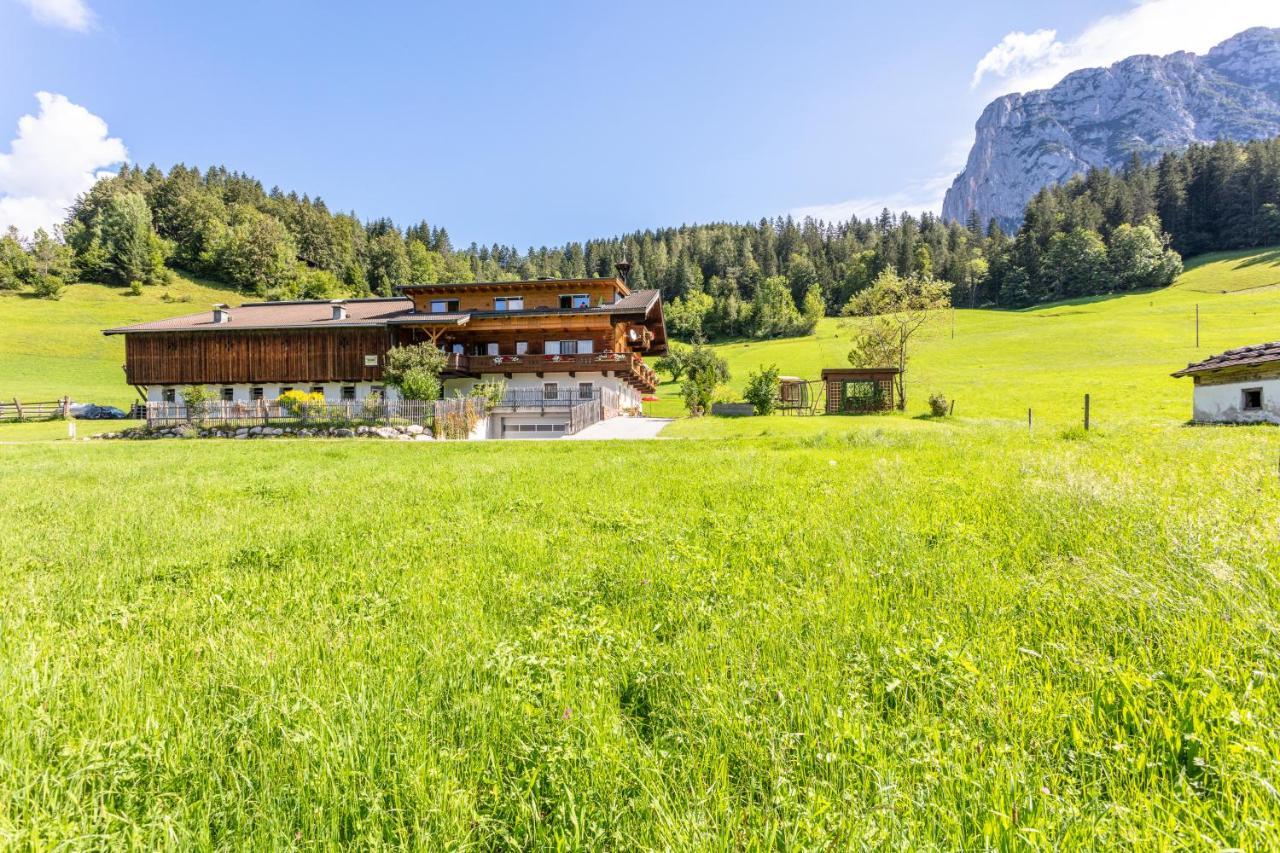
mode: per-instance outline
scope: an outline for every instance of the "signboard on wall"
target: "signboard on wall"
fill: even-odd
[[[367,367],[376,367],[378,364],[378,357],[376,354],[372,355],[365,354],[364,359],[364,365]]]

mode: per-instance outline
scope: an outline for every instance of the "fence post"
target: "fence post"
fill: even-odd
[[[1027,416],[1028,431],[1030,436],[1032,433],[1033,420],[1032,417],[1032,410],[1029,406]]]
[[[1086,393],[1084,396],[1084,428],[1087,432],[1090,428],[1090,394]]]
[[[70,403],[69,396],[65,396],[62,400],[62,417],[64,420],[70,418]]]
[[[13,399],[13,403],[17,413],[17,419],[20,421],[24,419],[24,415],[22,406],[16,395]]]

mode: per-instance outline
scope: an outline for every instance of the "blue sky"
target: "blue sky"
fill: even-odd
[[[446,225],[456,242],[543,244],[694,221],[745,220],[796,211],[843,215],[880,206],[931,208],[963,160],[977,115],[992,96],[1135,52],[1201,49],[1248,24],[1280,25],[1274,0],[1111,0],[876,3],[796,2],[453,4],[386,2],[374,5],[227,0],[214,4],[101,0],[0,0],[0,211],[47,209],[56,191],[40,195],[43,170],[68,172],[57,186],[104,167],[117,138],[135,163],[224,164],[281,187],[321,195],[334,209]],[[62,95],[45,121],[37,91]],[[24,132],[17,128],[21,116],[34,116]]]

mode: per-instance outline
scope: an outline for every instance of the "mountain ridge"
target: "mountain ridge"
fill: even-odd
[[[1201,55],[1183,51],[1164,56],[1134,55],[1104,68],[1077,69],[1051,88],[1003,95],[987,105],[975,126],[975,141],[965,166],[946,193],[942,214],[947,221],[966,221],[975,210],[983,222],[994,217],[1006,230],[1018,227],[1026,204],[1043,186],[1060,183],[1096,167],[1121,168],[1135,153],[1148,164],[1166,152],[1182,150],[1194,143],[1228,139],[1243,141],[1280,135],[1280,29],[1257,27],[1241,32]]]

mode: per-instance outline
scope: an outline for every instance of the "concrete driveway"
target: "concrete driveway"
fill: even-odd
[[[565,436],[565,440],[578,440],[649,439],[656,438],[661,431],[672,419],[644,417],[635,417],[617,416],[591,425],[571,436]]]

